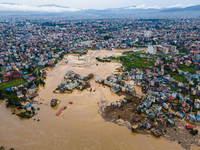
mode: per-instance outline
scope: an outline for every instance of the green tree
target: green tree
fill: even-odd
[[[39,86],[39,82],[40,81],[36,80],[34,82],[36,86]]]
[[[50,66],[46,63],[45,66],[46,67]]]
[[[57,64],[58,63],[57,58],[54,62],[54,64]]]

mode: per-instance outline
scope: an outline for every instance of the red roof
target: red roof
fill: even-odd
[[[174,100],[176,98],[169,96],[170,99]]]
[[[183,107],[186,107],[186,104],[182,104]]]
[[[186,128],[192,130],[193,130],[193,126],[187,125],[186,124]]]

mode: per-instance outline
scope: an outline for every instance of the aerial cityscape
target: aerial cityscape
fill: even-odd
[[[95,1],[87,0],[83,2],[79,0],[64,2],[60,0],[45,0],[32,2],[22,0],[10,1],[0,1],[0,134],[0,150],[32,150],[39,149],[44,150],[48,149],[65,150],[94,149],[113,150],[142,150],[146,149],[169,150],[174,149],[179,150],[200,150],[200,144],[200,21],[200,4],[198,0],[184,1],[151,1],[143,0],[139,2],[129,0],[121,1]]]

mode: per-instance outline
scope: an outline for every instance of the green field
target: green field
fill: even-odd
[[[112,59],[120,60],[120,58],[124,58],[126,60],[122,61],[123,66],[124,66],[129,70],[131,70],[131,68],[137,68],[141,69],[145,67],[154,66],[154,63],[155,61],[151,59],[150,59],[148,62],[146,58],[140,58],[136,56],[141,54],[139,53],[131,53],[133,54],[129,54],[126,56],[122,56],[115,58]],[[136,57],[132,60],[130,60],[131,56],[135,55],[134,56]],[[147,64],[144,64],[144,62],[147,62]]]
[[[194,64],[191,64],[189,67],[185,65],[178,65],[178,68],[181,69],[181,70],[186,72],[187,71],[191,73],[196,73],[196,70],[194,68]]]
[[[20,85],[26,83],[26,81],[22,78],[18,78],[20,79],[15,79],[8,82],[0,83],[0,89],[3,90],[7,87],[11,87]]]
[[[20,85],[26,83],[26,81],[22,78],[18,78],[20,79],[11,80],[13,81],[5,82],[0,84],[0,99],[4,99],[4,98],[8,99],[12,99],[14,101],[18,102],[18,99],[16,93],[9,91],[6,90],[6,87],[11,87]]]
[[[175,74],[171,74],[173,79],[174,79],[179,82],[184,82],[184,77],[180,75]]]

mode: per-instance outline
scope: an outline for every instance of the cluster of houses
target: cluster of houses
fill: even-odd
[[[60,85],[59,83],[58,88],[61,92],[65,92],[66,90],[71,91],[76,88],[76,89],[80,90],[84,90],[86,88],[90,86],[90,82],[88,80],[94,77],[94,75],[92,73],[87,76],[82,76],[78,74],[75,74],[71,69],[69,72],[68,70],[64,76],[64,80]]]
[[[28,101],[33,98],[37,96],[38,96],[37,91],[37,90],[34,84],[28,88],[27,89],[27,84],[29,83],[26,83],[18,86],[10,87],[6,87],[6,91],[10,91],[16,93],[16,95],[18,98],[19,99],[24,101],[28,100]]]
[[[198,98],[200,91],[200,72],[194,67],[199,65],[198,59],[197,61],[194,56],[186,54],[182,54],[178,55],[155,58],[155,56],[141,54],[137,56],[132,55],[129,60],[133,60],[137,57],[149,59],[154,59],[155,61],[154,66],[146,67],[141,69],[133,68],[129,72],[124,66],[121,72],[116,76],[116,75],[109,76],[106,80],[100,78],[96,78],[95,81],[107,85],[111,87],[111,91],[115,93],[122,91],[130,94],[129,91],[135,86],[141,86],[144,93],[146,93],[143,103],[137,107],[137,113],[133,114],[132,117],[133,124],[132,125],[132,130],[134,131],[143,127],[146,129],[151,129],[153,134],[157,136],[162,134],[158,131],[168,126],[172,126],[176,123],[173,121],[173,117],[177,117],[185,120],[189,123],[195,123],[200,120],[200,101]],[[111,107],[121,107],[121,103],[117,101],[111,104]],[[148,119],[143,120],[139,117],[138,113],[144,114]],[[179,77],[184,79],[181,81],[177,81]],[[192,68],[192,70],[187,71],[187,67],[188,68]],[[176,75],[176,78],[173,76]],[[121,59],[123,60],[123,56]]]
[[[97,77],[96,76],[95,81],[101,84],[103,84],[109,86],[111,91],[115,93],[117,93],[121,91],[131,95],[135,95],[136,93],[135,94],[135,89],[133,87],[135,84],[135,82],[131,81],[129,83],[125,81],[124,81],[122,76],[118,76],[118,77],[114,75],[110,75],[112,76],[108,76],[106,79],[102,79]]]

